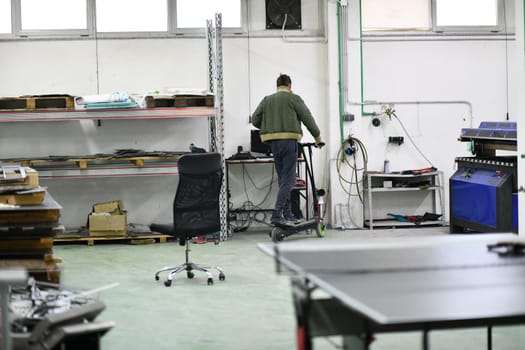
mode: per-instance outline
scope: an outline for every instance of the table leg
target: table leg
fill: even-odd
[[[7,350],[11,350],[12,348],[10,331],[9,308],[9,289],[10,291],[9,285],[5,284],[6,285],[0,285],[0,289],[1,313],[2,318],[1,322],[2,346],[1,348]]]
[[[10,285],[18,285],[24,283],[27,279],[27,273],[25,269],[17,268],[15,269],[0,269],[0,284],[1,330],[2,340],[0,349],[5,350],[12,350],[12,344],[10,326],[10,313],[9,309],[10,299]]]
[[[300,350],[312,350],[312,344],[310,335],[309,335],[306,327],[302,326],[298,323],[297,330],[297,349]]]
[[[344,349],[359,350],[367,350],[369,349],[370,341],[370,335],[359,336],[355,335],[357,336],[344,336],[343,339],[343,344],[342,348]]]
[[[423,350],[429,350],[428,335],[428,330],[424,329],[426,330],[423,330],[422,339],[422,346]]]
[[[311,336],[309,327],[310,307],[311,297],[307,279],[300,278],[292,278],[292,288],[294,301],[294,305],[296,313],[297,331],[297,350],[311,350],[313,349]]]
[[[487,348],[488,350],[492,350],[492,326],[488,326],[487,329]]]

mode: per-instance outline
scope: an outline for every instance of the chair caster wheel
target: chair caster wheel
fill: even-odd
[[[159,276],[157,275],[155,275],[155,280],[158,281],[159,280]]]
[[[207,284],[209,285],[213,285],[213,283],[214,283],[212,278],[208,278],[207,280]]]
[[[165,282],[164,280],[164,284],[166,287],[170,287],[172,283],[172,281],[170,280],[166,280]]]
[[[190,279],[194,278],[194,273],[190,271],[188,271],[187,274],[187,278]]]
[[[224,281],[225,279],[225,274],[224,273],[220,273],[219,275],[219,279],[220,281]]]

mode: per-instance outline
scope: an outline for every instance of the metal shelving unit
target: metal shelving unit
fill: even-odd
[[[178,175],[178,171],[177,162],[168,162],[162,161],[155,165],[150,165],[138,166],[131,164],[118,163],[113,165],[97,165],[89,166],[85,168],[56,166],[34,167],[39,173],[39,177],[45,179],[50,179],[85,178],[108,177],[142,176],[153,176]]]
[[[88,120],[142,119],[168,119],[198,117],[215,117],[215,108],[211,107],[186,107],[184,108],[139,108],[125,109],[103,110],[70,110],[28,111],[15,112],[11,111],[5,112],[0,112],[0,123],[48,121]]]
[[[439,171],[417,174],[404,174],[384,173],[368,172],[364,174],[365,179],[364,188],[364,205],[363,209],[364,225],[372,230],[378,227],[412,227],[417,226],[440,225],[447,224],[442,218],[445,214],[443,178],[443,172]],[[374,217],[375,212],[374,208],[378,195],[390,197],[390,201],[400,204],[403,195],[406,195],[407,202],[415,204],[421,203],[430,195],[430,203],[428,209],[441,216],[438,220],[422,221],[417,224],[411,221],[400,221],[393,217],[382,216],[382,217]],[[401,208],[392,206],[391,208],[382,208],[394,213]],[[415,216],[412,212],[410,215]]]
[[[97,110],[87,111],[79,110],[4,112],[0,112],[0,123],[31,122],[53,122],[83,120],[121,120],[144,119],[169,119],[203,117],[207,117],[211,119],[215,118],[215,107],[187,107],[185,108],[137,108],[122,110]],[[41,163],[35,167],[39,172],[39,176],[46,178],[76,178],[126,176],[176,175],[178,172],[175,159],[164,160],[160,158],[158,160],[142,165],[132,164],[121,160],[107,161],[102,163],[94,161],[85,167],[75,167],[71,164],[66,164],[60,161]],[[215,143],[215,133],[210,128],[210,145]]]
[[[28,111],[0,111],[0,123],[43,122],[80,121],[85,120],[99,121],[104,120],[158,119],[196,118],[208,118],[209,150],[224,155],[224,121],[223,117],[224,109],[223,94],[222,51],[222,17],[219,13],[215,15],[215,28],[209,20],[208,27],[209,79],[211,92],[215,93],[215,106],[211,107],[138,108],[97,110],[72,110],[68,109]],[[69,178],[86,178],[129,176],[147,176],[178,175],[177,158],[170,159],[159,159],[150,161],[146,164],[133,164],[128,162],[115,160],[114,162],[93,163],[85,167],[76,167],[72,164],[50,163],[39,167],[39,173],[41,177],[54,179]],[[226,240],[229,235],[227,221],[227,211],[226,188],[224,184],[221,193],[221,227],[220,240]]]

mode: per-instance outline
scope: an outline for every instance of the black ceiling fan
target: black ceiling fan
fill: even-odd
[[[301,29],[301,0],[265,0],[266,8],[266,29],[282,29],[284,24],[284,29]]]

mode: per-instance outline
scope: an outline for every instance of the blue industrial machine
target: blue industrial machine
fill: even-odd
[[[470,231],[479,232],[517,232],[518,227],[516,194],[517,190],[517,156],[496,156],[496,150],[517,151],[517,127],[516,122],[482,122],[479,128],[470,128],[462,129],[460,141],[465,142],[472,142],[472,150],[475,157],[457,157],[455,160],[457,164],[457,170],[452,176],[449,181],[450,201],[450,233],[461,233]]]

